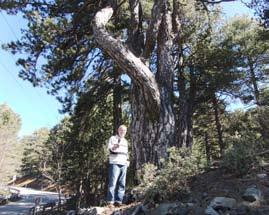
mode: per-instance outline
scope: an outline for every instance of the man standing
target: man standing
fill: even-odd
[[[118,129],[118,134],[114,136],[112,136],[109,140],[108,146],[109,154],[109,185],[108,190],[107,199],[109,206],[121,206],[125,191],[126,178],[127,168],[129,166],[128,155],[128,143],[125,137],[127,131],[127,127],[125,125],[121,125]]]

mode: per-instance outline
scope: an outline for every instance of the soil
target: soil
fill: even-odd
[[[190,193],[186,198],[186,196],[178,201],[188,203],[193,203],[203,211],[206,209],[206,208],[215,197],[226,197],[235,199],[237,203],[237,208],[246,207],[251,208],[258,211],[268,211],[264,213],[249,213],[252,214],[269,214],[269,166],[261,170],[257,170],[253,169],[250,173],[243,176],[239,176],[235,174],[228,173],[225,169],[218,168],[212,169],[203,173],[192,178],[189,183],[190,189]],[[262,197],[261,201],[256,201],[251,203],[245,201],[242,197],[246,189],[252,185],[256,185],[258,189],[262,192]],[[117,208],[109,209],[108,207],[105,211],[104,215],[116,214],[127,215],[142,203],[137,202]],[[263,178],[259,178],[257,174],[262,174],[260,173],[267,174],[267,177]]]
[[[255,184],[259,190],[263,192],[263,197],[261,201],[252,203],[251,206],[255,207],[259,207],[268,206],[269,200],[269,195],[268,197],[269,189],[269,170],[264,169],[262,173],[268,174],[266,178],[262,179],[257,176],[260,172],[254,171],[250,174],[245,175],[240,177],[234,174],[227,173],[226,169],[221,169],[219,168],[206,172],[195,177],[190,184],[191,190],[191,195],[194,201],[199,202],[200,206],[204,208],[208,206],[211,200],[215,197],[227,197],[235,199],[239,205],[243,204],[247,204],[242,197],[242,196],[247,188]]]

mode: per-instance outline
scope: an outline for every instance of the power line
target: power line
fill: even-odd
[[[20,88],[23,93],[25,90],[24,86],[20,83],[14,75],[3,62],[0,62],[0,64],[4,70],[4,72],[6,72],[16,83]],[[42,118],[45,119],[47,118],[44,116],[48,115],[52,117],[51,112],[46,111],[44,112],[45,109],[43,108],[39,110],[42,112]],[[36,104],[32,102],[32,101],[29,96],[24,96],[28,102],[32,107],[36,106]],[[57,122],[59,122],[60,121],[58,116],[56,116]],[[49,127],[50,127],[48,122],[46,122],[46,126]],[[26,95],[24,92],[23,95]],[[48,114],[45,114],[46,113]]]
[[[19,40],[18,37],[17,37],[15,32],[7,20],[2,11],[1,10],[1,15],[3,18],[8,27],[17,40]]]
[[[1,15],[3,18],[8,27],[9,27],[10,31],[17,40],[19,40],[15,32],[4,15],[1,10]],[[42,97],[38,91],[34,90],[34,91],[38,97],[38,98],[42,98]],[[23,89],[22,87],[15,77],[13,77],[18,84],[19,84],[22,89]],[[57,119],[58,122],[59,120],[59,116],[54,114],[53,114]],[[15,63],[16,65],[16,60],[14,56],[12,55],[11,55]],[[4,43],[1,40],[0,41],[0,42]],[[13,73],[10,74],[13,76]],[[53,107],[49,107],[52,108],[53,110]],[[50,103],[49,105],[51,106]]]
[[[20,81],[19,83],[17,79],[14,75],[13,72],[10,72],[10,73],[13,77],[13,79],[19,84],[23,91],[24,90],[24,86],[23,88],[21,84],[20,83]],[[36,90],[33,90],[33,91],[39,99],[40,101],[43,96]],[[16,64],[16,60],[14,56],[12,54],[11,56],[13,59],[15,64]],[[59,117],[56,115],[55,115],[58,121],[59,121]],[[2,44],[3,42],[0,40],[0,41]],[[49,107],[52,108],[53,110],[53,107]],[[43,99],[42,102],[43,104]]]
[[[11,76],[13,80],[18,84],[22,91],[25,91],[25,89],[21,84],[16,78],[13,74],[8,68],[9,67],[6,67],[4,63],[0,62],[0,64],[3,68],[6,73]],[[32,103],[32,102],[29,97],[25,96],[25,97],[28,101],[28,102],[34,106]],[[42,113],[43,111],[43,116],[45,116],[43,110]]]
[[[24,90],[24,89],[17,79],[16,78],[13,73],[11,73],[7,67],[1,62],[0,63],[5,70],[6,72],[7,70],[7,74],[10,74],[12,78],[12,80],[13,78],[18,85],[19,85],[22,90]]]

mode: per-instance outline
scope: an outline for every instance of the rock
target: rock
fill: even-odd
[[[97,215],[101,214],[106,210],[104,208],[100,207],[95,207],[94,210],[95,210]]]
[[[72,210],[68,211],[66,215],[76,215],[76,211],[75,210]]]
[[[261,174],[257,174],[257,177],[260,179],[266,179],[267,178],[267,174],[265,173],[259,173]]]
[[[236,207],[236,200],[232,198],[222,197],[215,197],[210,203],[208,207],[206,208],[205,213],[207,215],[220,215],[218,211],[218,210],[227,211],[225,210],[230,210]]]
[[[208,193],[204,192],[202,194],[202,198],[204,198],[208,197]]]
[[[263,190],[263,196],[264,200],[267,204],[268,206],[269,204],[269,188],[267,188]]]
[[[187,204],[184,204],[175,208],[171,209],[170,212],[171,215],[189,215],[194,208],[194,204],[190,203],[185,203]]]
[[[204,209],[201,207],[194,207],[190,213],[189,215],[199,215],[204,214]]]
[[[125,194],[123,201],[124,204],[130,204],[136,201],[136,198],[134,194],[132,193],[127,193],[129,194]]]
[[[135,188],[131,190],[130,194],[131,196],[129,197],[127,197],[126,202],[128,201],[130,197],[131,197],[131,201],[139,201],[144,199],[144,195],[143,191],[140,190],[136,188]]]
[[[205,211],[205,215],[221,215],[219,213],[210,206],[208,206]]]
[[[159,206],[151,211],[150,210],[150,215],[165,215],[170,213],[172,209],[173,209],[179,206],[179,203],[161,203]]]
[[[268,206],[266,207],[254,208],[250,208],[250,210],[248,214],[253,215],[268,215],[269,213],[269,208]]]
[[[248,211],[247,207],[241,206],[235,209],[234,210],[235,214],[238,215],[244,215],[248,213]]]
[[[232,198],[222,197],[215,197],[211,202],[209,206],[211,207],[215,210],[221,210],[234,209],[232,208],[236,207],[236,200]]]
[[[250,202],[259,201],[261,200],[261,192],[257,187],[256,185],[252,185],[251,187],[247,188],[245,192],[242,197],[245,200]]]
[[[94,207],[92,208],[80,209],[79,213],[77,214],[82,215],[101,215],[105,210],[105,208],[101,207]]]
[[[188,215],[191,210],[192,212],[194,208],[194,204],[192,203],[181,203],[178,202],[174,203],[162,203],[156,208],[152,210],[148,213],[145,214],[156,215]]]

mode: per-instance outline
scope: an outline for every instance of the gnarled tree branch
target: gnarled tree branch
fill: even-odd
[[[112,37],[109,32],[105,28],[105,26],[112,16],[114,10],[110,7],[107,7],[100,10],[95,16],[93,29],[95,38],[100,47],[107,53],[108,53],[113,60],[129,75],[131,79],[141,87],[148,102],[148,107],[150,107],[153,112],[152,108],[155,108],[155,113],[159,113],[160,107],[160,94],[158,86],[154,76],[148,67],[125,46],[119,41]]]

